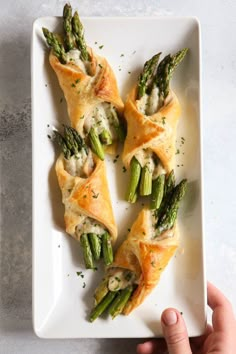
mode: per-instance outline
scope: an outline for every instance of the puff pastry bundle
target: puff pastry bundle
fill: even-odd
[[[102,161],[104,158],[104,147],[108,147],[108,152],[115,152],[115,148],[117,144],[118,140],[124,140],[124,135],[123,126],[120,117],[123,112],[123,103],[120,97],[115,76],[110,66],[105,58],[94,53],[92,49],[87,46],[84,39],[83,27],[76,11],[72,17],[72,10],[70,5],[66,3],[63,14],[64,22],[64,41],[43,27],[43,32],[49,46],[52,48],[50,56],[50,63],[57,76],[60,85],[66,99],[68,112],[72,125],[86,141]]]
[[[188,49],[184,49],[173,55],[168,55],[158,64],[161,52],[155,55],[145,63],[143,71],[140,76],[137,84],[131,91],[128,96],[125,106],[124,114],[127,122],[127,135],[124,146],[123,157],[123,161],[126,168],[130,170],[131,176],[127,196],[127,200],[133,204],[136,200],[139,193],[142,196],[151,195],[151,208],[154,209],[158,207],[156,192],[156,186],[160,184],[159,177],[163,174],[167,174],[173,169],[174,165],[176,130],[177,124],[180,114],[180,105],[175,93],[169,88],[170,80],[174,70],[184,57]]]
[[[54,138],[61,147],[62,151],[56,162],[56,172],[59,184],[62,194],[62,200],[65,207],[65,212],[64,216],[66,232],[81,243],[86,267],[91,269],[95,268],[94,262],[100,259],[102,255],[106,265],[112,264],[113,259],[112,242],[116,241],[117,234],[117,230],[113,214],[106,176],[105,164],[85,145],[84,141],[75,129],[65,126],[64,129],[64,136],[55,130],[54,133]]]
[[[63,12],[64,37],[60,37],[43,28],[45,38],[51,50],[49,61],[56,74],[66,99],[69,116],[72,127],[64,127],[64,136],[55,130],[55,138],[61,147],[63,152],[56,162],[56,171],[65,209],[64,219],[67,233],[76,239],[80,241],[83,249],[86,268],[94,268],[94,261],[103,258],[106,265],[111,264],[113,260],[112,243],[117,239],[117,230],[112,209],[107,180],[104,159],[104,146],[114,147],[119,139],[124,139],[123,130],[119,117],[123,110],[123,104],[118,92],[116,80],[113,72],[106,59],[94,54],[91,48],[87,47],[83,35],[83,27],[76,11],[72,17],[72,7],[66,3]]]
[[[182,180],[179,184],[175,186],[173,171],[171,174],[166,178],[165,187],[165,192],[157,210],[143,209],[138,216],[131,229],[126,239],[117,250],[113,264],[108,268],[103,281],[96,290],[95,295],[95,306],[90,315],[90,321],[92,322],[108,308],[109,313],[113,318],[122,313],[127,315],[134,309],[140,305],[158,283],[161,275],[178,246],[178,237],[176,221],[179,204],[185,193],[187,180]]]

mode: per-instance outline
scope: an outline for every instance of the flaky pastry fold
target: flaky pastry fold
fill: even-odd
[[[127,122],[127,136],[125,141],[123,154],[122,158],[125,166],[127,169],[129,167],[133,156],[141,149],[151,149],[157,156],[168,174],[173,169],[174,164],[176,133],[177,125],[181,110],[178,99],[174,92],[171,89],[164,103],[164,104],[155,114],[148,116],[140,112],[138,108],[138,104],[136,99],[137,95],[137,84],[128,95],[124,110],[124,115]]]
[[[89,177],[83,178],[77,176],[75,177],[68,173],[65,168],[65,161],[62,153],[57,160],[55,168],[59,184],[62,194],[62,200],[65,207],[64,221],[65,219],[66,232],[76,239],[79,239],[78,233],[76,233],[76,228],[81,222],[81,214],[94,219],[105,226],[105,227],[110,233],[112,241],[115,241],[117,237],[117,229],[112,208],[106,175],[106,170],[105,163],[99,159],[95,154],[94,156],[95,168]]]
[[[111,267],[113,268],[117,267],[127,269],[135,273],[138,285],[124,309],[123,312],[126,316],[133,310],[141,304],[158,283],[161,275],[171,258],[174,254],[178,246],[178,237],[176,225],[170,230],[164,232],[157,238],[152,237],[153,222],[152,211],[144,208],[139,214],[131,229],[127,238],[118,249],[115,256],[114,262]]]
[[[76,129],[83,138],[84,136],[84,124],[86,116],[100,103],[107,102],[113,104],[119,114],[123,112],[124,105],[120,97],[116,79],[112,69],[106,59],[97,55],[89,48],[87,48],[91,58],[90,67],[90,75],[86,74],[81,68],[72,61],[66,64],[62,64],[51,50],[49,60],[51,65],[57,76],[61,88],[66,99],[68,112],[72,127]]]

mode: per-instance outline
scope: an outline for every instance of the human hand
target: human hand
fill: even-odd
[[[159,339],[148,341],[137,346],[137,354],[162,354],[166,353],[173,354],[236,354],[236,322],[231,304],[228,300],[215,286],[208,282],[207,292],[208,294],[208,305],[213,310],[212,319],[212,326],[208,325],[204,335],[189,340],[184,320],[180,313],[174,309],[167,309],[162,314],[161,320],[164,337],[166,339]]]

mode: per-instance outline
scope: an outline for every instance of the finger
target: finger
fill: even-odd
[[[137,345],[137,354],[162,354],[166,352],[167,348],[166,342],[162,339],[158,339],[154,340],[148,341],[147,342]]]
[[[218,331],[222,331],[224,332],[230,330],[233,326],[235,329],[235,321],[232,306],[228,299],[221,293],[221,291],[212,284],[208,282],[208,304],[211,308],[213,310],[212,321],[213,326],[214,330]]]
[[[204,334],[198,337],[196,337],[190,338],[190,345],[193,352],[195,352],[200,349],[201,349],[206,339],[213,331],[213,330],[212,326],[208,324],[205,330]]]
[[[190,346],[187,330],[182,316],[177,310],[173,309],[168,309],[163,312],[162,317],[162,326],[163,332],[167,345],[170,354],[188,354],[192,353]]]

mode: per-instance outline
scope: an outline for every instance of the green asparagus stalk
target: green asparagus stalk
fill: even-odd
[[[136,201],[137,195],[137,190],[141,174],[141,166],[137,159],[134,156],[131,161],[130,168],[131,173],[128,190],[127,197],[128,198],[126,198],[128,202],[133,203]]]
[[[80,239],[80,242],[83,250],[83,254],[85,265],[87,269],[94,269],[94,264],[93,257],[91,249],[88,238],[89,237],[85,234],[83,234]]]
[[[72,9],[70,4],[66,4],[64,7],[63,12],[63,23],[65,35],[64,37],[64,41],[66,48],[67,52],[68,51],[74,48],[74,37],[72,31]]]
[[[104,160],[104,152],[103,147],[99,139],[99,137],[96,132],[94,128],[92,127],[89,132],[89,136],[90,142],[92,149],[97,155],[101,160]]]
[[[91,249],[94,260],[99,260],[101,255],[101,240],[99,236],[93,233],[92,233],[88,234],[89,243],[91,248]]]
[[[111,135],[108,130],[104,129],[100,135],[99,134],[100,141],[101,139],[102,144],[107,145],[111,145],[112,143],[112,139]]]
[[[165,175],[163,174],[161,175],[160,175],[153,181],[152,190],[151,203],[150,207],[152,210],[157,209],[160,207],[164,195],[165,179]]]
[[[81,22],[77,11],[76,11],[73,16],[72,21],[73,34],[74,34],[77,46],[81,53],[81,59],[84,61],[90,61],[90,56],[87,50],[86,41],[85,43],[83,26]]]
[[[179,204],[184,195],[186,191],[187,181],[188,180],[184,179],[175,187],[173,192],[169,203],[164,212],[163,216],[158,219],[155,235],[155,237],[157,237],[163,232],[172,228],[173,227],[176,220],[179,207]]]
[[[96,288],[94,296],[95,300],[95,306],[102,301],[102,299],[106,296],[109,291],[108,284],[108,279],[106,278],[104,279],[103,279],[99,286]]]
[[[168,95],[169,93],[169,86],[173,73],[175,69],[178,65],[182,61],[186,54],[188,49],[186,48],[173,55],[168,55],[162,60],[158,66],[157,70],[156,79],[156,83],[159,89],[159,95],[163,101]]]
[[[73,134],[74,139],[76,142],[78,146],[78,149],[81,150],[83,148],[86,152],[87,153],[88,153],[87,148],[87,146],[86,146],[84,141],[77,131],[73,128],[72,127],[68,127],[69,131],[70,129],[71,134]]]
[[[111,112],[113,120],[113,122],[112,123],[115,129],[118,139],[120,142],[124,142],[126,134],[125,129],[123,125],[120,121],[118,117],[118,115],[116,109],[113,107],[111,107]]]
[[[54,34],[47,29],[43,27],[42,30],[45,38],[47,42],[48,46],[52,48],[54,54],[59,60],[62,64],[66,64],[67,63],[66,54],[64,47],[59,41],[55,34]]]
[[[153,85],[156,72],[159,59],[161,53],[157,53],[159,54],[154,55],[151,59],[146,62],[144,66],[143,71],[140,76],[139,78],[138,87],[138,99],[140,99],[147,91],[151,90],[151,88]]]
[[[117,315],[121,314],[130,297],[131,297],[133,291],[133,287],[131,286],[128,287],[120,291],[119,295],[113,300],[109,309],[109,313],[112,317],[113,320]]]
[[[57,143],[61,148],[65,158],[68,159],[71,157],[71,152],[67,145],[66,141],[65,140],[62,136],[58,131],[54,130],[54,138]]]
[[[106,296],[102,299],[102,301],[98,303],[98,304],[92,311],[90,315],[90,322],[92,322],[98,318],[108,307],[114,299],[116,297],[117,293],[118,292],[113,292],[109,291]]]
[[[64,126],[64,136],[66,143],[68,147],[72,153],[73,154],[78,154],[79,148],[76,140],[75,139],[73,134],[70,128],[65,125]]]
[[[104,262],[106,265],[110,265],[113,261],[113,251],[111,242],[111,238],[107,231],[106,233],[102,235],[102,251]]]
[[[148,166],[146,164],[142,169],[141,175],[140,186],[140,195],[142,196],[146,196],[151,194],[152,192],[152,174],[150,171]]]
[[[166,179],[165,186],[164,194],[167,195],[168,195],[172,192],[174,187],[175,187],[175,177],[174,170],[171,170],[171,171],[168,175]]]
[[[175,187],[175,179],[174,170],[173,170],[167,175],[165,180],[164,195],[160,207],[159,205],[159,209],[156,209],[156,215],[158,218],[159,220],[164,214],[166,209],[169,204],[171,197]]]

